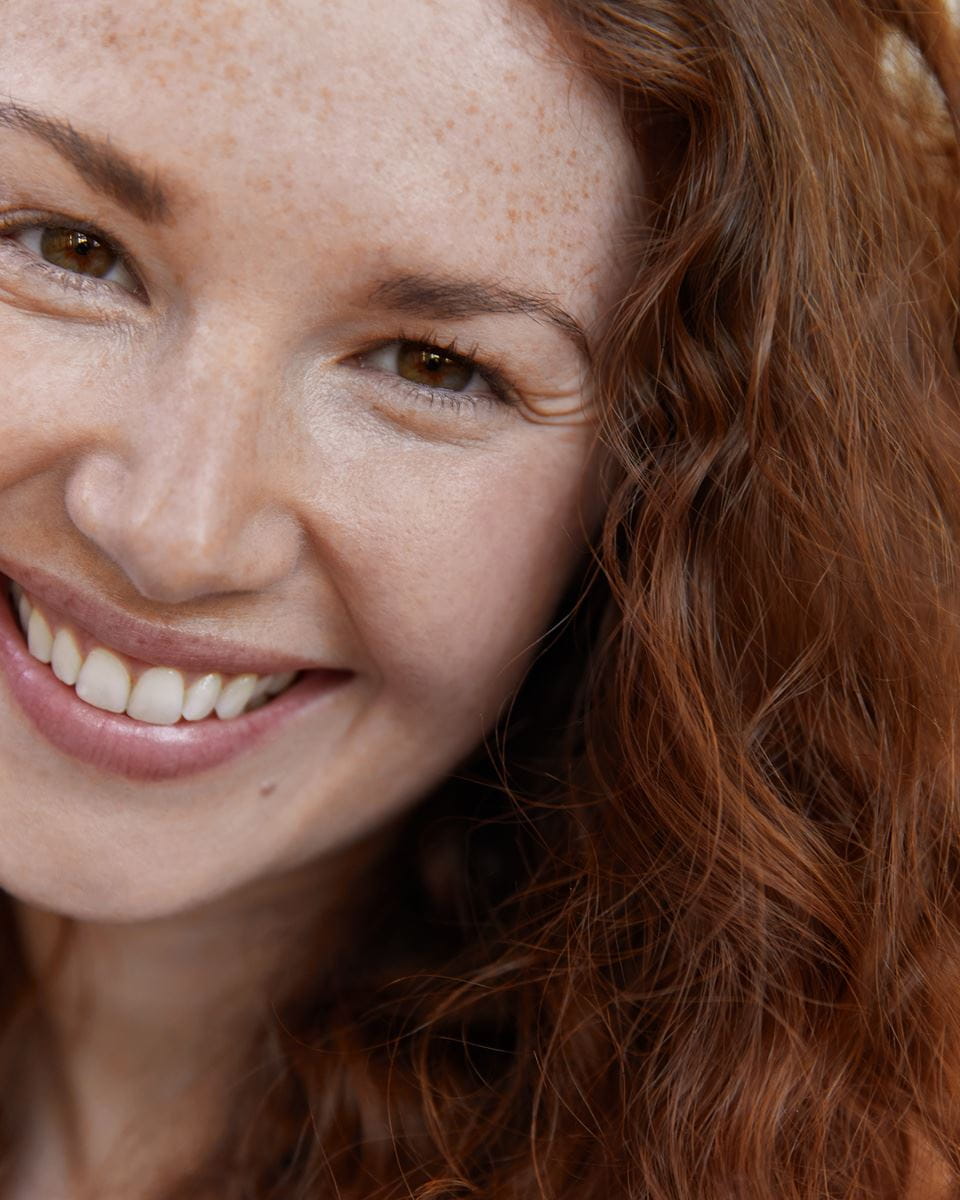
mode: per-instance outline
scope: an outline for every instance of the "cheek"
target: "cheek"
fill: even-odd
[[[347,602],[385,694],[398,711],[445,722],[467,719],[475,727],[478,715],[488,725],[524,670],[585,547],[580,514],[588,479],[589,433],[532,427],[502,448],[465,451],[458,461],[449,458],[445,472],[426,462],[419,473],[410,462],[391,476],[389,469],[365,473],[364,478],[377,480],[381,498],[357,499],[355,512],[380,513],[380,520],[357,532]]]
[[[0,460],[0,488],[38,471],[91,437],[103,417],[111,379],[116,373],[116,348],[92,343],[88,335],[51,321],[49,328],[38,328],[37,318],[20,320],[17,315],[0,314],[0,443],[4,447]]]

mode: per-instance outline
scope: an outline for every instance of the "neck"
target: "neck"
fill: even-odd
[[[15,911],[28,970],[37,982],[42,1002],[25,1060],[23,1163],[17,1173],[34,1181],[22,1194],[68,1196],[105,1195],[121,1161],[155,1192],[160,1168],[182,1170],[214,1139],[247,1048],[304,961],[318,974],[336,955],[338,941],[348,925],[344,902],[361,871],[369,869],[373,849],[366,845],[331,863],[315,864],[188,913],[134,924],[72,921],[18,902]],[[145,1148],[151,1161],[132,1166],[131,1149],[142,1159]],[[134,1197],[128,1179],[117,1193]]]

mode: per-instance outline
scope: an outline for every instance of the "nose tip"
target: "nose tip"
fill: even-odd
[[[196,482],[182,476],[167,480],[151,477],[148,471],[134,471],[112,456],[93,455],[78,466],[68,483],[65,500],[69,518],[80,533],[119,568],[143,597],[162,603],[176,604],[212,595],[263,591],[283,578],[293,569],[300,553],[300,528],[290,513],[270,504],[255,506],[236,488],[213,489],[191,486]]]
[[[101,527],[91,538],[91,530],[80,528],[122,571],[143,597],[161,603],[178,604],[212,595],[261,592],[285,576],[296,556],[296,548],[279,527],[280,521],[256,518],[257,529],[248,529],[234,537],[220,536],[217,531],[200,527],[179,530],[176,540],[156,536],[155,523],[148,520]]]

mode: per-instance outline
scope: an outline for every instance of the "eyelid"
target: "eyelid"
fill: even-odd
[[[24,247],[24,251],[36,264],[49,269],[52,278],[60,278],[64,285],[76,290],[83,285],[100,290],[105,286],[118,290],[143,302],[147,300],[147,294],[139,272],[131,257],[120,241],[89,221],[62,213],[39,210],[16,210],[9,213],[0,213],[0,238],[9,239],[10,235],[44,227],[63,228],[85,233],[108,246],[136,284],[136,290],[125,288],[112,281],[70,272],[41,258]]]

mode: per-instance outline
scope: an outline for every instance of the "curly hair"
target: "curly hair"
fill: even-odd
[[[960,727],[958,309],[960,293],[960,50],[949,16],[932,0],[538,0],[557,52],[609,92],[634,143],[647,185],[622,249],[635,280],[601,330],[593,354],[599,425],[613,462],[605,526],[535,664],[487,746],[413,814],[351,922],[336,964],[320,972],[305,945],[298,977],[285,979],[246,1060],[220,1140],[202,1166],[168,1192],[170,1200],[401,1200],[610,1200],[895,1200],[917,1185],[924,1162],[960,1181],[960,803],[956,752]],[[12,970],[2,983],[7,1045],[29,998]]]

